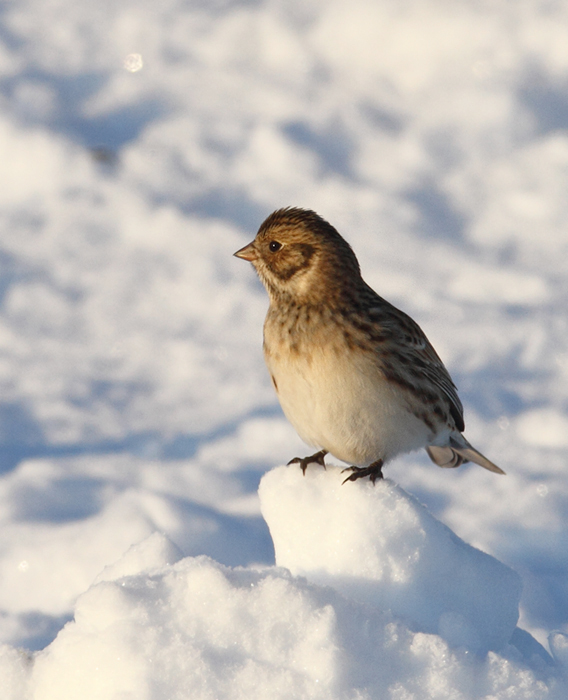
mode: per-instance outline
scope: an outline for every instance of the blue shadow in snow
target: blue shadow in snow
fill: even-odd
[[[166,440],[160,433],[149,431],[133,433],[120,440],[103,440],[64,444],[54,444],[46,441],[39,422],[35,419],[24,405],[15,403],[0,404],[0,474],[13,470],[21,461],[36,458],[58,458],[89,455],[98,456],[108,454],[130,454],[140,458],[169,461],[191,459],[202,445],[230,435],[247,419],[258,417],[270,417],[281,415],[281,409],[276,405],[259,408],[202,433],[192,433],[178,434]]]
[[[224,187],[220,188],[209,188],[206,193],[189,198],[182,202],[178,202],[179,209],[187,214],[196,215],[206,218],[221,219],[231,222],[241,229],[250,232],[250,236],[246,243],[254,237],[261,223],[271,212],[264,207],[259,205],[250,198],[244,190]],[[287,202],[281,206],[288,206]],[[164,196],[163,201],[167,201]]]
[[[418,211],[420,216],[418,227],[424,237],[451,239],[458,240],[462,239],[466,222],[466,218],[452,207],[448,197],[436,187],[435,183],[425,182],[422,186],[409,190],[405,194],[406,199],[414,205]]]
[[[86,101],[102,89],[110,77],[105,73],[92,73],[77,75],[55,75],[36,69],[29,69],[17,75],[0,80],[0,92],[13,107],[17,119],[33,126],[40,124],[57,133],[61,133],[72,140],[90,150],[103,149],[110,153],[117,152],[126,144],[137,139],[142,130],[150,123],[160,118],[169,111],[164,101],[157,98],[148,98],[134,104],[125,105],[111,112],[91,117],[85,115],[83,107]],[[47,114],[34,114],[33,110],[18,111],[18,102],[15,98],[19,86],[25,82],[47,87],[55,96],[56,108]]]
[[[533,116],[538,134],[544,134],[568,128],[568,83],[554,85],[542,71],[535,70],[518,90],[517,97],[521,105]]]
[[[20,632],[16,637],[10,640],[11,645],[21,649],[25,649],[29,651],[38,651],[43,649],[51,643],[65,624],[73,619],[73,615],[68,615],[54,616],[36,611],[32,612],[21,613],[17,615]]]
[[[313,152],[317,156],[324,173],[334,172],[350,179],[355,179],[351,164],[351,155],[354,147],[353,142],[346,129],[339,124],[324,129],[316,130],[310,125],[303,122],[290,122],[282,127],[283,134],[297,145]]]

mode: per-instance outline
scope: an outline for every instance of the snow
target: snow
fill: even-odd
[[[210,697],[262,696],[264,686],[288,696],[423,698],[427,687],[431,697],[564,697],[568,626],[567,487],[568,362],[567,275],[568,98],[568,8],[558,1],[352,0],[226,0],[222,2],[21,0],[3,5],[0,28],[0,622],[2,697],[27,700],[32,687],[64,697],[92,656],[105,655],[112,673],[84,676],[109,697],[200,697],[184,684],[202,681]],[[266,512],[272,531],[278,522],[285,534],[271,537],[257,497],[260,478],[275,465],[309,453],[279,410],[261,355],[266,295],[249,265],[232,257],[273,209],[288,205],[311,207],[334,223],[354,247],[368,283],[419,322],[446,363],[464,399],[467,439],[508,473],[502,479],[474,467],[437,470],[422,452],[393,461],[372,497],[404,506],[407,517],[387,521],[417,558],[403,567],[413,585],[398,596],[375,571],[369,601],[337,580],[358,562],[332,562],[297,510],[321,477],[321,497],[336,486],[334,471],[283,475],[298,482],[286,500],[299,522]],[[197,580],[210,575],[213,598],[224,592],[251,627],[227,617],[190,640],[190,614],[173,581]],[[505,591],[509,569],[523,581],[517,626],[509,646],[487,640],[489,625],[482,616]],[[440,562],[444,551],[483,581],[494,570],[491,592],[478,586],[477,609],[467,580],[451,593],[458,609],[445,616],[446,581],[439,582],[428,562]],[[358,484],[347,484],[325,520],[344,512],[352,536],[378,560],[398,552],[383,535],[360,540]],[[302,635],[291,618],[288,640],[259,631],[289,606],[313,633]],[[222,666],[209,633],[219,640],[237,639],[239,652]],[[124,619],[124,624],[84,634],[89,619]],[[264,620],[255,617],[250,581],[274,591],[256,605]],[[279,542],[301,528],[288,561]],[[141,649],[144,638],[157,660],[155,674]],[[293,665],[313,651],[310,674]],[[492,615],[503,639],[512,624]],[[150,580],[158,582],[154,600],[142,594]],[[190,658],[204,673],[187,679]],[[315,668],[331,668],[326,681]]]
[[[443,636],[448,642],[478,652],[502,648],[511,638],[517,622],[521,583],[517,574],[490,556],[464,543],[414,499],[388,480],[380,481],[375,487],[369,481],[354,489],[344,488],[342,469],[329,467],[326,471],[310,472],[304,481],[299,470],[276,469],[263,477],[259,491],[262,513],[269,527],[274,544],[276,564],[310,580],[337,589],[349,598],[391,611],[414,629]]]
[[[393,482],[343,484],[339,467],[302,474],[298,468],[278,467],[263,477],[260,490],[261,506],[275,539],[277,566],[227,568],[207,556],[187,557],[164,535],[156,532],[132,547],[114,564],[107,566],[75,604],[73,621],[68,622],[52,643],[32,658],[5,645],[0,656],[0,671],[4,671],[7,698],[55,699],[170,698],[412,698],[496,698],[564,698],[568,686],[543,649],[526,633],[515,629],[520,589],[519,576],[498,561],[462,541]],[[557,632],[550,642],[559,664],[565,664],[567,636]]]

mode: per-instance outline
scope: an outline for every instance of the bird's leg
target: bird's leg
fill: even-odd
[[[304,475],[309,464],[311,463],[315,463],[319,464],[325,468],[324,456],[328,453],[324,450],[322,450],[310,456],[302,458],[296,457],[292,459],[288,462],[288,465],[298,463]]]
[[[379,459],[367,467],[360,467],[352,466],[343,470],[342,473],[349,471],[353,473],[344,480],[343,484],[349,481],[355,481],[364,477],[369,476],[372,483],[374,484],[377,479],[383,479],[382,467],[383,465],[383,460]]]

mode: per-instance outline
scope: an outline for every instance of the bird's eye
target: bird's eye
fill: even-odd
[[[269,244],[269,248],[271,252],[275,252],[279,250],[282,246],[281,242],[275,241],[271,241]]]

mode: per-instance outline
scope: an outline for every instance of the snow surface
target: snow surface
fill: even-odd
[[[261,509],[274,542],[276,564],[317,583],[335,588],[348,597],[390,611],[406,620],[413,629],[441,635],[455,646],[464,646],[479,653],[501,648],[510,641],[517,622],[521,583],[517,574],[490,556],[466,544],[400,488],[385,480],[375,486],[369,481],[354,489],[342,488],[345,477],[340,468],[330,467],[304,480],[300,470],[280,469],[263,476],[260,487]]]
[[[564,664],[568,653],[567,461],[568,457],[568,6],[559,0],[464,0],[268,0],[162,1],[20,0],[3,4],[0,21],[0,642],[4,642],[2,674],[18,689],[47,652],[26,666],[27,653],[49,648],[101,571],[155,532],[163,533],[186,556],[208,555],[216,572],[228,567],[274,564],[274,548],[256,494],[262,472],[307,451],[281,414],[261,359],[261,334],[267,298],[250,267],[230,254],[249,241],[265,216],[279,206],[312,207],[338,227],[357,252],[368,283],[419,321],[446,363],[464,399],[468,440],[508,472],[502,479],[469,465],[456,471],[436,469],[422,452],[389,464],[386,474],[464,541],[516,571],[523,583],[516,643],[526,652],[527,632]],[[419,662],[404,650],[396,664],[410,677]],[[357,636],[339,624],[335,643],[341,649]],[[306,586],[282,574],[291,591],[320,590]],[[346,697],[367,682],[362,678],[341,686]],[[498,663],[502,678],[526,673]],[[452,656],[458,674],[465,668],[462,657]],[[529,675],[540,670],[529,658]]]
[[[192,698],[326,699],[419,698],[455,699],[484,698],[566,698],[568,683],[564,678],[566,637],[558,632],[554,642],[557,666],[528,634],[515,629],[520,582],[516,574],[495,559],[464,543],[399,487],[387,480],[374,485],[362,482],[342,486],[341,469],[309,470],[305,478],[297,467],[280,467],[263,476],[260,489],[261,506],[275,539],[277,565],[284,562],[290,567],[225,567],[206,556],[185,557],[165,535],[155,532],[102,572],[76,603],[73,618],[46,649],[32,657],[7,646],[0,650],[0,671],[4,676],[4,699],[85,700]],[[305,578],[291,575],[304,569],[307,560],[312,564]]]

